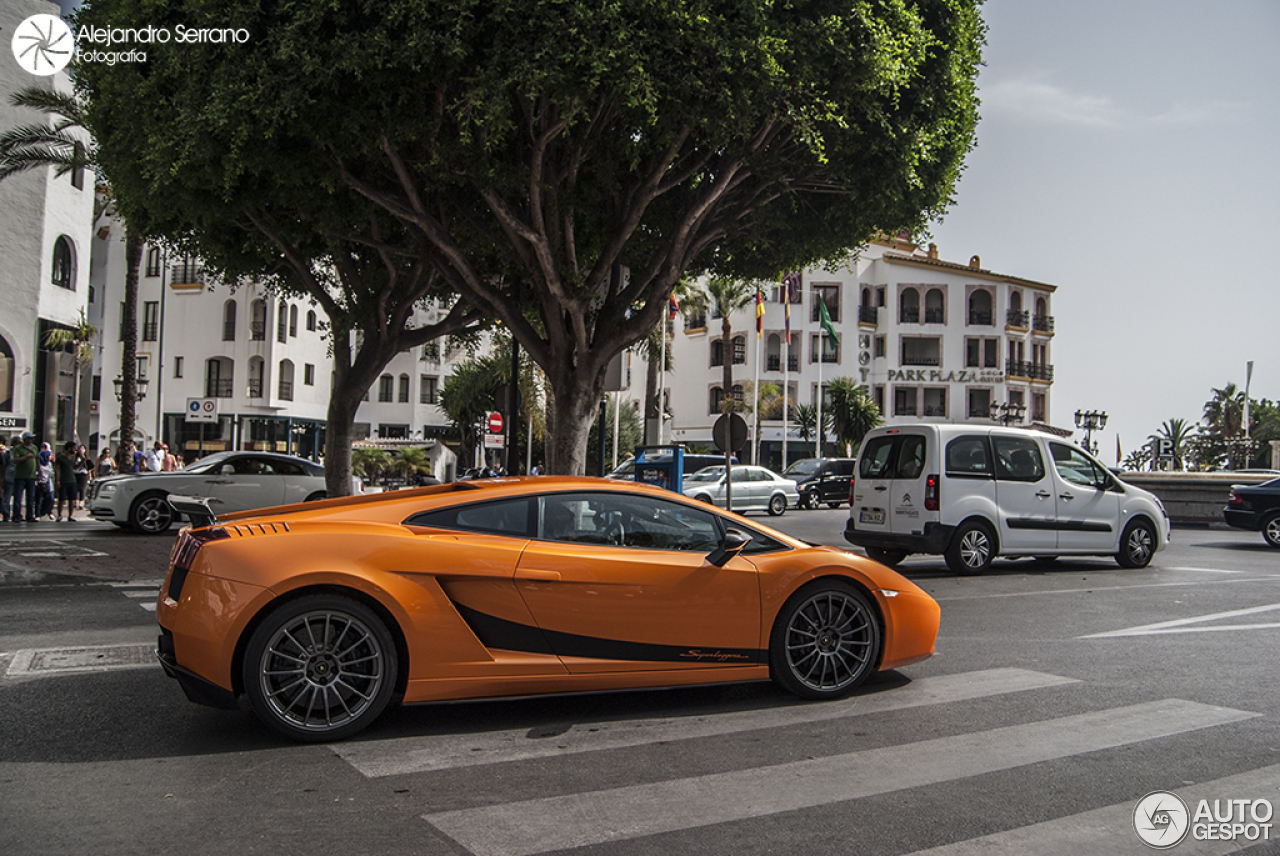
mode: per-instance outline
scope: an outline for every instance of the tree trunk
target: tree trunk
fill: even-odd
[[[335,379],[327,413],[327,423],[325,446],[325,470],[326,490],[329,497],[349,496],[352,492],[352,447],[355,417],[364,395],[397,351],[392,345],[376,345],[371,335],[366,334],[363,348],[353,356],[349,340],[349,333],[335,331],[332,338]]]
[[[125,244],[126,269],[124,302],[122,320],[122,340],[120,410],[120,439],[117,454],[118,471],[123,473],[132,472],[132,448],[136,419],[137,385],[137,305],[139,270],[143,249],[142,239],[128,231],[126,225]]]
[[[554,398],[549,401],[552,429],[548,433],[546,448],[547,471],[551,474],[580,476],[585,474],[587,443],[590,429],[596,417],[598,404],[603,394],[603,376],[588,378],[576,371],[561,372],[560,380],[552,386],[557,390]]]

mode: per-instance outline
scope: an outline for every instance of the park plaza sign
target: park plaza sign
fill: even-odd
[[[917,383],[950,383],[989,384],[1005,382],[1004,372],[986,370],[968,369],[945,371],[938,369],[888,369],[888,382]]]

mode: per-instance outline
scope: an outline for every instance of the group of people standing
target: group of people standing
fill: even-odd
[[[48,443],[42,443],[37,449],[32,432],[13,436],[8,447],[0,437],[0,463],[4,476],[3,495],[0,499],[0,516],[6,522],[33,522],[46,518],[61,521],[65,504],[67,521],[74,521],[76,508],[82,507],[88,482],[93,475],[94,463],[86,448],[69,441],[55,454]]]

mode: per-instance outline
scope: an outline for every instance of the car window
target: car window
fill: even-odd
[[[992,471],[985,437],[978,435],[964,435],[954,439],[946,445],[946,471],[948,476],[990,478]]]
[[[243,457],[232,460],[231,464],[236,475],[247,475],[254,476],[268,474],[272,472],[270,464],[263,459],[252,457]]]
[[[529,502],[527,498],[514,499],[447,507],[418,514],[405,521],[409,525],[479,532],[493,534],[527,537]]]
[[[270,460],[270,466],[274,474],[294,476],[302,476],[307,474],[301,466],[293,462],[278,460]]]
[[[1023,437],[996,436],[991,437],[995,456],[997,478],[1005,481],[1036,482],[1041,480],[1045,474],[1044,462],[1039,445],[1034,439]]]
[[[802,459],[791,464],[787,467],[783,474],[788,477],[795,478],[807,476],[813,474],[819,467],[821,463],[821,459]]]
[[[890,467],[893,448],[897,438],[892,436],[882,436],[868,441],[860,458],[860,477],[878,479],[891,477]]]
[[[1072,447],[1058,443],[1050,443],[1050,450],[1057,471],[1062,478],[1069,483],[1092,487],[1104,486],[1108,483],[1106,477],[1087,456]]]
[[[703,552],[709,553],[719,545],[720,535],[715,515],[701,509],[655,498],[618,493],[561,493],[539,497],[539,538],[545,540],[604,544],[635,548]]]
[[[854,472],[855,462],[852,460],[838,462],[837,469],[837,473],[842,476],[852,476]]]
[[[750,468],[734,468],[732,471],[731,481],[735,484],[746,482],[753,480]]]
[[[923,472],[925,460],[926,444],[926,438],[922,436],[905,435],[899,448],[896,472],[896,478],[911,480],[919,478]]]

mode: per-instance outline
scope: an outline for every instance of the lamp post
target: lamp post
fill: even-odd
[[[1026,413],[1026,405],[1020,402],[1009,401],[999,405],[997,409],[999,414],[996,418],[1005,426],[1016,423],[1021,423]]]
[[[140,401],[145,399],[149,381],[145,376],[136,378],[137,400]],[[118,401],[122,399],[122,391],[123,381],[122,377],[117,376],[113,381],[115,393]]]
[[[1085,450],[1093,454],[1097,453],[1096,446],[1092,444],[1092,432],[1096,430],[1104,430],[1108,414],[1104,411],[1084,411],[1076,410],[1075,415],[1075,425],[1077,429],[1082,429],[1086,431],[1086,437],[1083,445]]]

